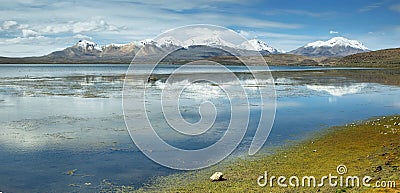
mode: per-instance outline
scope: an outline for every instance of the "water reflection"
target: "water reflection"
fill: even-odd
[[[351,94],[355,94],[361,92],[363,88],[364,88],[368,85],[365,83],[354,83],[356,84],[346,85],[341,85],[337,86],[331,85],[306,85],[307,88],[313,90],[320,92],[326,92],[333,96],[337,96],[339,97],[345,95]]]
[[[96,97],[107,98],[120,97],[124,79],[123,75],[104,76],[94,75],[84,75],[80,76],[54,77],[23,78],[16,77],[12,78],[0,78],[0,94],[5,95],[36,97],[45,96],[68,96],[90,98],[98,98]]]
[[[156,175],[165,175],[176,172],[162,167],[144,157],[133,144],[126,129],[122,114],[121,93],[124,78],[121,67],[114,71],[105,67],[91,68],[59,67],[64,70],[49,77],[51,67],[42,75],[42,70],[31,67],[34,77],[14,76],[12,68],[0,72],[0,187],[3,192],[96,192],[105,179],[117,184],[139,187]],[[278,99],[276,119],[265,149],[285,144],[287,140],[294,140],[303,138],[314,132],[332,125],[338,125],[374,116],[386,115],[398,113],[400,109],[400,87],[360,82],[341,77],[314,77],[286,74],[275,78]],[[201,147],[214,141],[223,134],[229,109],[224,109],[226,105],[226,96],[221,88],[211,83],[201,81],[187,86],[182,96],[182,116],[188,120],[194,122],[199,119],[198,105],[205,100],[214,100],[214,104],[221,109],[221,121],[212,132],[200,138],[192,140],[165,132],[162,121],[158,123],[160,133],[173,145],[189,148]],[[248,151],[248,146],[252,139],[258,111],[257,101],[250,101],[252,105],[250,109],[254,119],[250,120],[250,131],[238,148],[238,152]],[[159,79],[148,86],[149,95],[148,103],[156,104],[161,90],[165,87],[165,78],[161,75],[156,75]],[[271,80],[256,82],[245,78],[246,74],[239,74],[247,92],[251,93]],[[77,176],[64,175],[65,171],[77,169]],[[156,109],[149,109],[155,115],[161,116]],[[183,80],[172,84],[187,84]],[[84,186],[89,181],[93,186]],[[234,84],[226,81],[221,84]],[[24,69],[24,74],[31,71]],[[138,85],[144,83],[139,81]]]

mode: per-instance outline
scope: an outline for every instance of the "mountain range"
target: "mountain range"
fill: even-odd
[[[125,44],[110,44],[101,46],[94,42],[86,40],[80,40],[74,45],[59,51],[56,51],[44,56],[36,57],[14,58],[0,57],[0,63],[129,63],[138,51],[142,49],[141,53],[148,57],[164,55],[168,55],[163,60],[163,62],[172,63],[180,63],[195,60],[213,57],[229,56],[233,55],[228,52],[223,48],[228,48],[241,56],[253,56],[259,53],[264,56],[278,54],[283,54],[283,52],[258,39],[253,39],[245,41],[239,45],[235,45],[218,37],[201,37],[182,42],[172,37],[164,37],[156,41],[151,39],[144,40]],[[326,41],[318,41],[310,43],[287,53],[296,55],[312,57],[338,57],[370,51],[370,50],[361,43],[355,40],[350,40],[343,37],[336,37]]]

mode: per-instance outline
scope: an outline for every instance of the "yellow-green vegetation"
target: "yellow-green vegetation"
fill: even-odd
[[[64,172],[64,174],[68,175],[72,175],[70,176],[74,175],[77,170],[78,169],[72,169],[74,170],[70,170],[66,172]]]
[[[157,178],[149,185],[135,191],[138,192],[318,192],[400,192],[400,115],[386,117],[374,118],[369,120],[338,127],[333,127],[306,140],[278,150],[270,155],[260,155],[247,159],[237,159],[203,170],[183,173]],[[287,187],[278,187],[276,179],[272,188],[268,184],[264,187],[260,187],[257,183],[258,176],[263,175],[266,170],[269,175],[288,177],[296,176],[300,179],[305,176],[314,176],[317,180],[317,187],[292,187],[286,179]],[[360,187],[330,186],[327,179],[322,187],[318,187],[321,177],[329,174],[346,177],[351,176],[359,176],[361,183]],[[223,171],[226,181],[211,182],[208,178],[216,171]],[[396,182],[396,188],[381,188],[373,187],[377,181]],[[113,187],[112,192],[131,192],[133,187]],[[371,187],[362,186],[362,179],[365,175],[372,178],[370,182]],[[340,175],[337,171],[337,165],[344,165],[348,168],[347,173]]]

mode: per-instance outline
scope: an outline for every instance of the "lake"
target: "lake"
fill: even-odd
[[[133,143],[125,124],[122,106],[122,91],[125,73],[129,65],[87,64],[46,65],[37,64],[27,65],[12,64],[0,66],[0,192],[96,192],[112,183],[116,185],[130,185],[138,188],[155,176],[172,174],[180,171],[164,167],[148,159]],[[330,126],[346,124],[371,117],[395,114],[400,113],[400,88],[371,82],[362,82],[339,76],[313,76],[331,70],[372,70],[363,68],[354,69],[346,68],[270,66],[270,72],[288,72],[284,76],[277,73],[274,79],[277,101],[275,120],[272,130],[261,152],[266,152],[273,147],[285,145],[294,140],[299,140]],[[224,135],[224,129],[229,123],[230,108],[226,108],[229,102],[219,88],[209,83],[200,81],[187,88],[182,95],[181,114],[189,123],[199,121],[198,106],[205,101],[211,101],[219,111],[214,128],[200,137],[195,139],[164,131],[167,126],[156,109],[149,107],[149,114],[165,140],[172,145],[188,149],[198,149],[212,144]],[[166,85],[165,78],[179,67],[172,65],[160,65],[153,73],[159,78],[147,84],[148,94],[147,102],[156,106],[159,102],[159,94]],[[250,109],[249,129],[239,146],[230,157],[245,156],[257,125],[258,111],[256,100]],[[200,65],[187,68],[180,76],[184,77],[193,74],[201,74],[207,77],[222,73],[215,66]],[[256,88],[246,77],[247,68],[241,66],[227,66],[231,71],[240,76],[246,88],[250,90]],[[255,66],[251,69],[262,73],[268,69],[261,66]],[[140,66],[135,72],[139,77],[145,65]],[[233,100],[241,100],[240,95],[233,94]]]

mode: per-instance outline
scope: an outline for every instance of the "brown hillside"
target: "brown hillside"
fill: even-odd
[[[355,66],[376,67],[400,67],[400,48],[394,48],[392,49],[388,49],[368,52],[351,55],[343,57],[343,58],[336,62],[337,65],[344,66]]]

